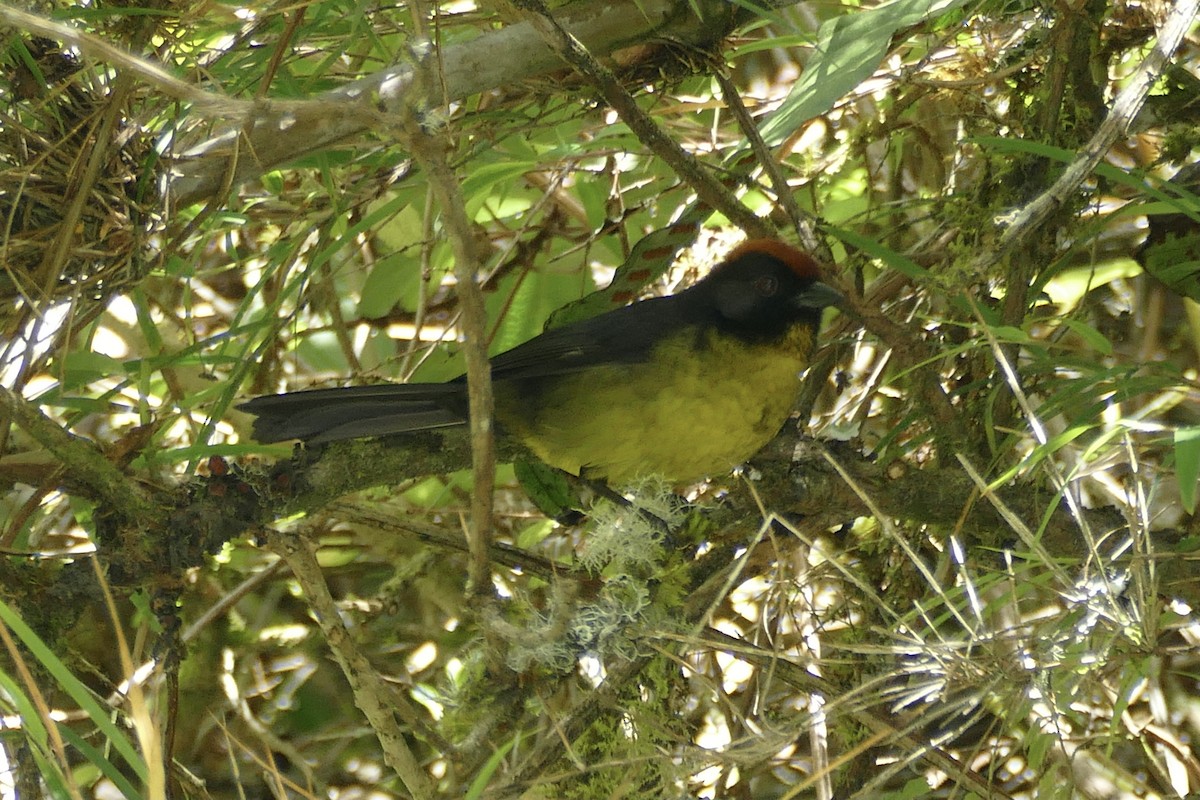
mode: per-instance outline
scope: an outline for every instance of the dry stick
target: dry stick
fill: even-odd
[[[778,199],[799,235],[800,241],[806,250],[828,264],[834,263],[829,247],[818,237],[816,222],[812,215],[802,210],[796,200],[775,158],[763,139],[750,113],[742,102],[736,86],[723,70],[715,69],[714,74],[719,85],[723,102],[733,113],[753,152],[772,183]]]
[[[719,181],[704,169],[696,157],[683,149],[655,124],[620,83],[612,72],[595,59],[582,43],[556,21],[542,0],[513,0],[513,5],[521,9],[550,48],[594,85],[638,139],[669,165],[696,193],[700,200],[721,213],[752,237],[767,237],[774,233],[769,223],[754,214],[721,185]]]
[[[328,588],[311,542],[300,536],[268,531],[268,541],[272,549],[285,560],[301,587],[325,639],[351,687],[356,704],[364,714],[380,743],[385,760],[398,776],[414,800],[428,800],[434,796],[434,789],[426,773],[409,747],[393,713],[389,687],[382,681],[341,620],[340,612]]]

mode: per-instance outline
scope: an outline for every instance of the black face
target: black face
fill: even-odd
[[[807,325],[815,330],[819,325],[823,308],[834,303],[837,298],[836,292],[813,277],[801,276],[789,265],[766,253],[748,252],[721,266],[686,293],[691,310],[722,331],[750,341],[765,341],[782,337],[789,329],[798,324]]]

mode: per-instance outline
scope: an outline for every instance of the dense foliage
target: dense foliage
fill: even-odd
[[[6,426],[0,429],[0,699],[5,796],[654,797],[1177,797],[1200,791],[1200,643],[1196,499],[1200,457],[1200,214],[1195,167],[1200,86],[1195,3],[900,0],[879,4],[671,2],[379,4],[342,0],[272,3],[49,2],[27,12],[0,6],[0,387]],[[585,514],[551,521],[534,505],[568,489],[501,438],[494,462],[466,430],[305,450],[255,444],[237,400],[275,390],[386,380],[438,380],[537,334],[554,314],[578,316],[688,284],[745,235],[779,235],[816,252],[853,309],[830,317],[797,419],[745,472],[696,487],[629,486],[630,508],[601,499]]]

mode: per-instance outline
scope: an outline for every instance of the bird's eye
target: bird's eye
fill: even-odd
[[[754,285],[755,289],[761,296],[768,297],[773,295],[778,291],[779,285],[777,278],[770,276],[761,276],[755,280]]]

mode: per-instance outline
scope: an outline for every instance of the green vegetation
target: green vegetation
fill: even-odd
[[[28,13],[0,5],[0,706],[0,795],[172,797],[658,798],[1181,797],[1200,792],[1197,485],[1200,478],[1200,201],[1196,5],[899,0],[842,5],[684,1],[382,5],[342,0],[242,4],[51,0]],[[356,382],[444,379],[557,323],[691,283],[744,236],[777,235],[816,253],[856,311],[830,316],[793,425],[744,472],[695,487],[639,486],[634,505],[548,520],[529,498],[561,508],[596,493],[520,463],[525,453],[501,436],[494,461],[461,429],[305,450],[255,444],[236,402],[261,393]]]

